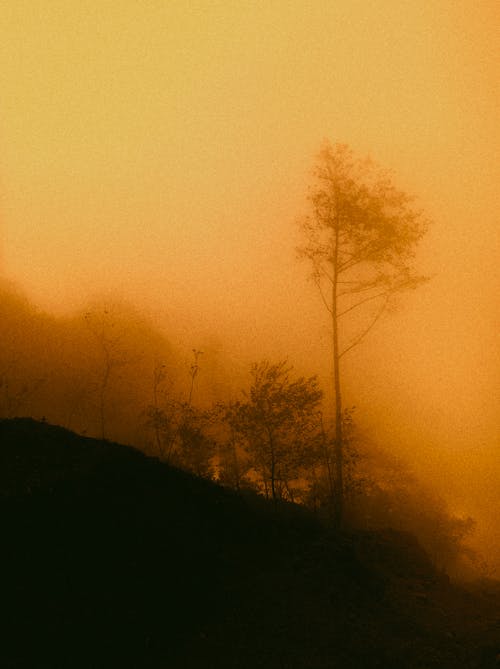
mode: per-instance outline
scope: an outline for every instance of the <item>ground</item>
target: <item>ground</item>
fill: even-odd
[[[371,669],[492,669],[500,665],[500,588],[498,582],[477,582],[466,586],[455,584],[436,570],[413,536],[388,530],[381,532],[331,532],[300,508],[289,505],[277,511],[253,495],[240,495],[165,465],[130,448],[80,437],[64,429],[25,419],[0,422],[0,510],[4,544],[1,561],[4,640],[0,647],[0,666],[7,668],[94,669],[109,668],[230,669]]]

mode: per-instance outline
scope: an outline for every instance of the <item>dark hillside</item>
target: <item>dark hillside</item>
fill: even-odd
[[[289,506],[276,512],[259,498],[241,497],[218,486],[166,466],[130,448],[80,437],[63,429],[26,419],[0,421],[0,511],[2,527],[2,579],[3,639],[0,649],[1,668],[212,668],[368,668],[495,667],[495,655],[500,652],[499,595],[491,584],[478,591],[458,589],[436,573],[424,552],[410,535],[392,532],[332,535],[299,508]]]

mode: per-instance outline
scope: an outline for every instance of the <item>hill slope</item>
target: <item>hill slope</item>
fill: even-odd
[[[298,508],[288,507],[275,514],[260,498],[246,498],[166,466],[130,448],[80,437],[63,429],[26,419],[0,421],[0,511],[3,540],[1,566],[5,640],[0,647],[0,667],[94,668],[270,668],[429,668],[496,667],[496,654],[500,652],[500,596],[492,591],[474,593],[453,586],[436,573],[413,537],[396,532],[331,534]]]

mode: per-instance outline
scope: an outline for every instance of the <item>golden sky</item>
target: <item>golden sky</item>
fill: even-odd
[[[500,243],[497,188],[499,144],[498,123],[499,3],[488,0],[324,0],[210,1],[162,0],[4,0],[0,7],[0,249],[3,272],[21,283],[39,303],[49,308],[76,307],[92,292],[109,288],[182,324],[185,338],[195,340],[201,330],[217,330],[237,356],[284,355],[321,374],[328,356],[327,322],[312,288],[305,281],[306,269],[293,258],[297,237],[294,221],[303,213],[310,169],[323,138],[345,142],[395,171],[397,183],[416,194],[434,224],[422,248],[421,269],[436,276],[428,286],[402,300],[402,310],[385,321],[345,370],[360,384],[355,401],[375,421],[383,439],[402,445],[427,474],[450,468],[449,491],[459,505],[492,517],[500,513],[498,448]]]

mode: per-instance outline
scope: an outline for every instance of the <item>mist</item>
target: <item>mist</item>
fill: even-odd
[[[104,313],[111,303],[133,305],[132,312],[114,327],[136,332],[128,336],[131,383],[115,391],[113,406],[147,405],[155,361],[166,360],[179,397],[188,394],[192,349],[203,350],[195,399],[201,404],[238,395],[245,386],[251,362],[287,359],[301,375],[317,374],[327,399],[332,397],[329,321],[305,265],[295,258],[300,236],[297,221],[306,213],[312,166],[324,137],[349,143],[360,155],[370,154],[393,173],[400,188],[415,195],[432,223],[418,250],[418,268],[432,280],[402,298],[396,311],[386,316],[344,365],[346,405],[355,405],[359,431],[405,462],[409,470],[461,517],[471,516],[478,522],[473,542],[499,575],[500,568],[498,423],[499,237],[497,217],[498,133],[494,27],[499,19],[497,5],[486,1],[473,5],[458,1],[407,6],[391,2],[372,9],[361,3],[297,3],[290,7],[198,6],[189,10],[183,3],[122,3],[116,7],[10,2],[1,11],[5,33],[1,49],[4,109],[0,123],[0,245],[3,276],[15,282],[41,312],[34,333],[26,326],[26,344],[10,340],[3,320],[4,357],[16,345],[31,380],[40,379],[45,342],[58,341],[64,328],[76,379],[86,373],[99,379],[97,345],[84,321],[84,313]],[[23,412],[51,417],[79,432],[100,434],[94,395],[86,407],[78,398],[56,397],[44,381],[24,400]],[[135,419],[109,434],[113,439],[144,444]],[[75,352],[93,350],[94,372]]]

